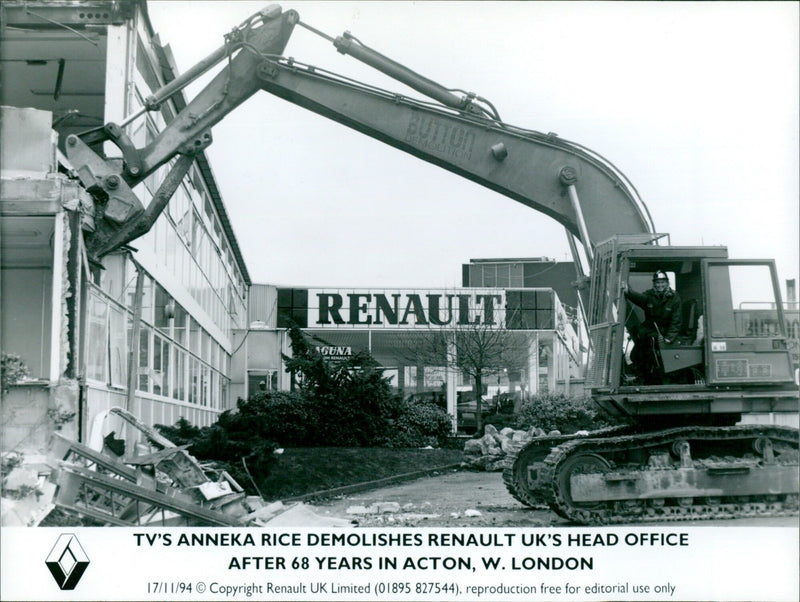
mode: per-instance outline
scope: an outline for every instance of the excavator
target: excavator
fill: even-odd
[[[89,259],[95,262],[147,232],[164,209],[197,154],[211,143],[210,129],[259,89],[308,109],[526,205],[555,219],[566,228],[578,275],[580,307],[588,337],[586,384],[595,403],[627,424],[585,433],[537,438],[519,451],[504,476],[509,493],[526,506],[546,504],[563,518],[581,525],[795,514],[798,510],[798,428],[742,423],[742,417],[754,413],[797,413],[799,399],[789,352],[778,279],[774,260],[731,260],[724,246],[669,246],[668,235],[658,233],[643,201],[628,178],[606,158],[572,141],[503,123],[493,104],[477,94],[446,88],[368,47],[349,32],[334,38],[301,21],[297,12],[271,4],[226,34],[222,47],[147,98],[142,109],[124,120],[65,139],[66,155],[95,202],[94,229],[87,241]],[[684,332],[656,351],[664,378],[659,384],[641,383],[631,374],[625,352],[629,336],[644,320],[641,311],[624,298],[627,285],[641,291],[655,270],[665,271],[683,301]],[[332,42],[336,49],[380,71],[430,99],[421,100],[368,85],[282,55],[296,25]],[[147,111],[156,111],[177,92],[222,61],[226,62],[216,75],[143,149],[134,147],[124,128]],[[762,328],[740,299],[741,291],[755,288],[777,314],[777,327]],[[146,208],[132,189],[166,163],[170,170]],[[105,158],[100,149],[108,141],[120,150],[121,158]]]

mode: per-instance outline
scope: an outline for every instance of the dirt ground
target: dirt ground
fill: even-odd
[[[338,499],[313,504],[319,514],[354,519],[360,527],[401,527],[405,526],[428,527],[532,527],[553,526],[564,524],[562,520],[545,508],[539,509],[528,508],[516,501],[507,491],[500,472],[483,472],[460,471],[442,475],[423,478],[389,487],[354,494]],[[359,507],[367,509],[376,504],[391,505],[399,510],[373,514],[359,513]]]
[[[427,477],[389,487],[362,492],[323,502],[312,503],[315,512],[320,515],[351,519],[360,527],[574,527],[546,508],[529,508],[515,500],[507,491],[500,472],[459,471],[432,477]],[[754,518],[727,520],[686,521],[681,523],[702,526],[797,526],[798,517]],[[376,505],[383,506],[384,513],[363,513]]]

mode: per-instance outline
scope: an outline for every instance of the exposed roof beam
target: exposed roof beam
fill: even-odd
[[[132,1],[92,1],[75,3],[44,1],[31,1],[19,2],[12,0],[7,0],[2,3],[2,20],[4,26],[31,28],[51,28],[55,23],[76,29],[92,25],[120,25],[133,15],[136,3]]]

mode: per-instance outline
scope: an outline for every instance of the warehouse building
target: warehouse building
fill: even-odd
[[[393,387],[401,396],[426,396],[440,402],[454,418],[454,427],[462,428],[464,419],[474,419],[473,382],[463,356],[479,351],[486,355],[482,397],[492,409],[492,401],[502,394],[519,399],[545,391],[582,393],[579,367],[581,348],[574,326],[557,294],[551,288],[462,288],[450,289],[284,288],[255,284],[250,289],[249,316],[251,320],[248,330],[235,333],[234,374],[245,376],[231,385],[237,396],[246,397],[263,390],[286,390],[292,387],[291,376],[285,370],[283,357],[291,355],[287,332],[293,325],[301,329],[310,345],[330,362],[366,351],[380,364]]]

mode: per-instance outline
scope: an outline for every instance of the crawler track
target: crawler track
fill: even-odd
[[[793,515],[798,513],[798,491],[771,494],[768,487],[757,494],[737,495],[735,491],[721,491],[720,495],[697,497],[673,497],[669,495],[647,500],[633,496],[629,499],[588,503],[576,503],[571,499],[570,478],[574,474],[607,473],[617,481],[634,480],[649,472],[673,471],[680,467],[704,471],[712,467],[721,470],[744,472],[756,479],[772,467],[798,468],[798,431],[794,428],[754,425],[730,427],[683,427],[649,433],[593,438],[572,439],[554,447],[538,467],[538,485],[549,506],[560,515],[577,523],[595,525],[622,523]],[[667,458],[678,442],[687,442],[692,456],[681,464],[674,457],[661,465],[645,460],[655,455]],[[770,440],[775,450],[775,456],[766,461],[753,451],[756,440]],[[587,466],[576,471],[582,459]]]
[[[548,501],[544,491],[531,489],[527,483],[527,467],[533,464],[540,463],[549,455],[551,450],[562,443],[571,440],[575,436],[550,436],[550,437],[538,437],[521,449],[511,461],[511,465],[503,470],[503,479],[507,489],[511,495],[521,503],[531,507],[546,506]]]
[[[566,442],[581,438],[579,434],[537,437],[524,447],[512,458],[510,467],[503,469],[503,479],[507,489],[512,496],[520,502],[531,507],[539,507],[548,505],[549,501],[545,491],[541,489],[532,489],[528,484],[527,470],[530,465],[542,462],[550,453],[552,449]],[[593,439],[620,435],[634,432],[634,427],[628,426],[617,426],[592,431],[586,436]],[[555,512],[565,518],[559,509],[553,508]]]

